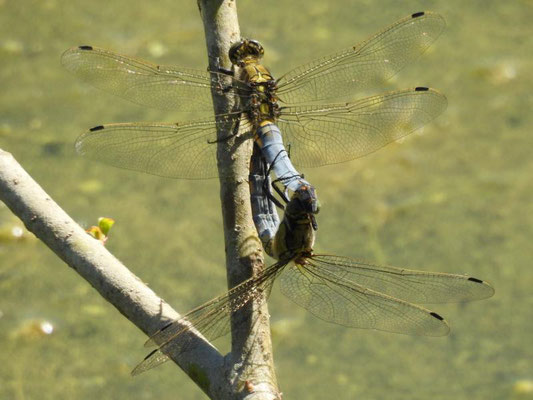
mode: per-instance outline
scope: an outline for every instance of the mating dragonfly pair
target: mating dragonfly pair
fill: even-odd
[[[221,83],[229,71],[204,72],[156,65],[88,46],[74,48],[64,53],[61,61],[66,68],[95,86],[139,104],[181,111],[195,111],[211,108],[211,89],[234,97],[241,106],[233,113],[182,124],[134,123],[100,125],[81,135],[76,142],[76,149],[82,154],[115,166],[168,177],[196,179],[216,176],[216,130],[229,122],[237,121],[252,133],[259,148],[252,162],[252,201],[256,225],[268,251],[279,260],[260,273],[173,322],[149,339],[148,344],[158,346],[132,372],[137,374],[168,360],[167,355],[187,351],[191,345],[189,331],[196,328],[208,339],[212,340],[228,332],[230,315],[252,301],[263,301],[279,274],[283,293],[321,319],[341,325],[409,334],[437,336],[448,334],[449,327],[440,315],[412,303],[434,303],[464,301],[491,297],[494,288],[481,280],[463,275],[433,273],[373,265],[338,256],[318,255],[312,252],[315,235],[314,215],[319,209],[314,189],[292,165],[292,161],[299,167],[309,167],[342,162],[366,155],[430,122],[446,108],[446,98],[437,91],[425,87],[396,91],[344,103],[316,104],[323,100],[346,97],[388,79],[424,52],[442,32],[446,23],[439,14],[421,12],[401,20],[358,45],[295,69],[276,80],[259,61],[264,50],[257,41],[244,40],[232,47],[229,57],[240,72],[226,88]],[[268,185],[270,167],[284,186],[294,192],[286,204],[283,220],[279,223]],[[291,160],[284,150],[283,144],[291,145]],[[258,159],[261,155],[266,159],[267,170]]]

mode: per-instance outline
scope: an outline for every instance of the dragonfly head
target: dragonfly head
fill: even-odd
[[[249,63],[254,63],[263,57],[264,53],[264,49],[262,45],[257,41],[252,39],[245,39],[243,38],[237,42],[232,45],[229,51],[229,57],[232,63],[237,66],[242,67]]]
[[[316,195],[315,188],[311,185],[301,185],[294,193],[290,200],[285,207],[285,218],[287,218],[293,222],[299,224],[311,224],[314,231],[318,228],[315,216],[320,210],[320,205]]]
[[[317,214],[320,209],[320,205],[316,193],[315,188],[311,185],[303,185],[298,188],[294,194],[293,199],[297,199],[297,201],[302,212],[309,214]]]

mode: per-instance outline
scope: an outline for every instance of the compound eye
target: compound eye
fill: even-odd
[[[241,38],[240,40],[232,45],[228,53],[230,59],[233,64],[238,64],[240,60],[243,47],[246,41],[246,40]]]
[[[259,57],[263,56],[264,52],[264,48],[263,47],[260,43],[259,41],[251,39],[252,40],[249,40],[250,47],[254,49],[255,54]]]

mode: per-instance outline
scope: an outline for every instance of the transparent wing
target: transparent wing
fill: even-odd
[[[200,332],[207,340],[212,341],[228,333],[230,329],[230,318],[233,313],[239,310],[251,301],[255,301],[259,304],[266,300],[276,277],[285,267],[286,263],[275,263],[267,268],[261,273],[243,282],[226,293],[210,301],[188,313],[182,318],[169,324],[151,337],[145,344],[146,347],[159,346],[153,351],[132,371],[132,375],[137,375],[166,362],[169,358],[166,354],[179,355],[194,348],[199,339],[191,333]]]
[[[314,315],[326,321],[350,327],[379,330],[412,335],[443,336],[449,334],[449,327],[442,317],[435,313],[421,307],[367,288],[359,284],[321,269],[319,264],[310,259],[308,264],[302,265],[290,264],[284,271],[281,277],[281,289],[284,294],[297,304],[306,309]]]
[[[423,53],[438,37],[444,29],[446,24],[443,17],[434,13],[425,12],[414,14],[399,21],[378,33],[366,41],[349,49],[319,59],[291,71],[280,79],[278,94],[281,101],[287,104],[297,104],[310,101],[344,97],[387,80]]]
[[[172,354],[176,356],[188,351],[194,349],[201,340],[196,336],[198,332],[207,339],[211,341],[227,334],[230,328],[231,300],[226,296],[220,296],[197,309],[192,311],[182,318],[170,324],[154,335],[144,346],[149,347],[155,345],[159,347],[146,356],[143,361],[134,368],[131,373],[134,376],[156,367],[171,359],[168,354]],[[162,343],[158,346],[157,343]]]
[[[418,271],[387,266],[379,266],[366,263],[345,257],[326,255],[313,255],[309,261],[314,268],[320,269],[322,274],[354,282],[364,287],[405,301],[419,303],[436,303],[457,302],[490,298],[494,293],[494,288],[487,283],[479,279],[465,275]]]
[[[160,176],[174,178],[201,179],[217,177],[216,143],[212,143],[216,138],[217,125],[235,123],[237,116],[217,117],[217,122],[213,120],[197,121],[183,124],[145,123],[125,123],[102,125],[92,128],[80,136],[76,142],[76,149],[80,154],[116,167],[138,171]],[[241,124],[246,125],[246,121]]]
[[[220,88],[223,75],[215,73],[211,75],[206,71],[202,71],[155,64],[91,46],[79,46],[68,50],[62,55],[61,62],[65,68],[83,80],[98,88],[116,95],[137,104],[168,110],[183,111],[203,111],[212,110],[211,87]],[[238,93],[243,96],[249,93],[249,88],[245,83],[234,80],[233,86],[237,89],[233,93]]]
[[[444,111],[447,105],[446,97],[436,90],[425,88],[414,88],[370,97],[351,103],[301,107],[288,107],[283,109],[283,113],[277,123],[283,133],[285,145],[291,145],[291,159],[295,165],[303,167],[312,167],[348,161],[371,153],[392,142],[401,138],[428,123]]]

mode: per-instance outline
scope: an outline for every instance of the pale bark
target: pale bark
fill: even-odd
[[[240,132],[239,136],[219,143],[217,153],[220,176],[220,185],[226,254],[226,262],[229,287],[233,287],[264,267],[262,248],[252,218],[248,180],[250,160],[253,144],[250,132]],[[232,352],[226,356],[228,376],[233,393],[227,393],[225,398],[270,399],[279,398],[273,360],[268,311],[266,301],[262,305],[252,304],[236,314],[232,321]],[[231,45],[240,39],[240,34],[235,0],[216,1],[197,0],[204,25],[210,70],[219,68],[230,69],[231,65],[228,56],[228,51]],[[214,92],[215,114],[222,114],[232,110],[231,99]],[[218,131],[218,138],[226,138],[231,133],[226,131]]]
[[[0,149],[0,198],[16,216],[20,218],[28,230],[48,246],[54,253],[88,282],[111,304],[128,319],[149,336],[171,321],[181,316],[119,261],[97,240],[92,237],[63,211],[52,199],[26,172],[16,161],[11,154]],[[206,392],[205,382],[217,382],[221,379],[220,368],[223,364],[223,358],[209,342],[197,335],[197,344],[192,350],[172,358]]]

